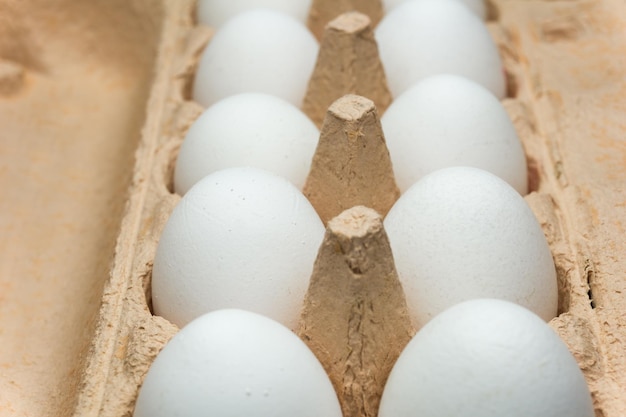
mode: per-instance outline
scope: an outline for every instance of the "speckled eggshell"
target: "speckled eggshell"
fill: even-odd
[[[405,192],[390,210],[384,222],[399,275],[414,324],[418,328],[450,306],[469,299],[480,298],[497,298],[517,303],[531,310],[547,321],[557,316],[558,294],[555,267],[547,241],[531,209],[517,191],[495,175],[479,169],[467,167],[454,167],[439,170],[424,177]]]
[[[303,342],[291,331],[278,323],[260,315],[240,310],[222,310],[204,315],[192,322],[175,335],[159,354],[149,370],[140,391],[134,412],[134,417],[160,417],[183,416],[190,417],[213,416],[268,416],[281,417],[308,416],[341,417],[340,405],[331,383],[319,361]]]
[[[315,259],[325,232],[322,222],[310,203],[296,187],[285,179],[263,170],[251,168],[231,168],[209,175],[192,187],[175,208],[165,226],[157,248],[152,275],[152,298],[155,313],[180,326],[209,311],[227,308],[240,308],[263,314],[293,329],[296,325]]]
[[[504,107],[490,92],[480,85],[466,78],[445,74],[425,78],[400,95],[391,105],[382,117],[381,121],[398,185],[403,192],[423,176],[438,169],[453,166],[471,166],[487,170],[505,180],[524,196],[528,191],[527,165],[524,150],[513,125]]]
[[[219,28],[229,19],[245,11],[256,8],[266,8],[282,12],[291,16],[304,23],[306,22],[311,4],[311,0],[239,0],[235,1],[231,0],[199,0],[197,4],[197,18],[199,23],[212,27]]]
[[[211,40],[200,58],[193,89],[193,98],[202,105],[207,107],[228,96],[245,92],[262,92],[280,97],[290,102],[297,107],[301,106],[317,57],[319,46],[312,34],[301,22],[286,14],[266,9],[255,9],[239,14],[226,22]]]
[[[503,98],[506,92],[504,71],[498,50],[490,34],[482,20],[457,0],[422,0],[420,1],[408,1],[397,6],[386,15],[375,30],[380,54],[391,92],[395,98],[424,77],[444,73],[456,74],[471,79],[487,88],[499,99]]]
[[[270,95],[257,93],[243,93],[223,99],[209,108],[196,120],[187,133],[178,156],[174,178],[176,192],[183,195],[197,182],[207,175],[218,170],[238,166],[249,166],[268,170],[289,180],[302,190],[319,138],[319,131],[310,119],[296,107],[284,100]]]
[[[510,302],[490,299],[479,299],[465,302],[450,308],[436,317],[419,331],[402,352],[387,380],[380,404],[378,417],[407,417],[418,416],[441,417],[503,417],[549,416],[554,417],[594,417],[594,410],[590,393],[578,364],[566,346],[552,329],[532,312]]]
[[[487,15],[487,9],[485,4],[485,0],[456,0],[461,2],[471,10],[479,17],[484,20],[486,19]],[[383,0],[384,10],[388,13],[394,8],[399,5],[407,1],[419,1],[417,0]]]

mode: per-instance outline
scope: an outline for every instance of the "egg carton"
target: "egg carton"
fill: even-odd
[[[618,58],[626,54],[626,8],[622,1],[570,2],[493,0],[487,25],[501,50],[508,81],[508,96],[503,102],[523,142],[528,161],[531,193],[525,197],[543,228],[555,260],[559,289],[559,315],[549,323],[565,342],[580,365],[591,391],[597,416],[616,417],[626,415],[626,303],[622,295],[626,288],[626,263],[619,254],[625,249],[624,227],[626,223],[625,150],[619,137],[625,133],[623,120],[626,109],[624,73],[626,66]],[[157,353],[179,329],[166,320],[151,313],[150,282],[155,250],[164,224],[180,198],[173,193],[173,169],[184,134],[203,109],[189,98],[198,56],[212,36],[212,29],[195,25],[193,0],[169,2],[134,2],[128,12],[162,17],[155,73],[133,173],[132,184],[120,228],[110,273],[102,294],[101,305],[88,356],[76,359],[75,390],[69,405],[49,414],[84,416],[131,416],[140,385]],[[353,8],[352,3],[370,15],[370,26],[360,17],[335,20],[334,36],[345,36],[348,43],[355,41],[354,34],[367,34],[383,14],[378,2],[362,2],[314,0],[309,25],[320,38],[326,22]],[[370,73],[380,74],[378,81],[353,85],[332,75],[333,67],[319,59],[319,79],[330,80],[348,91],[372,99],[380,114],[391,101],[378,63],[369,62]],[[336,123],[351,124],[328,109],[331,99],[314,77],[303,108],[319,125],[325,116],[334,117]],[[394,344],[398,352],[413,331],[405,318],[400,316],[388,334],[400,335]],[[340,369],[333,369],[321,358],[334,384],[347,386]],[[389,265],[388,245],[383,244],[369,256]],[[372,186],[368,184],[353,198],[371,206]],[[340,392],[344,410],[355,416],[350,396]],[[392,364],[378,364],[372,359],[374,366],[384,376]],[[327,62],[340,51],[321,48]],[[324,217],[328,220],[346,207],[333,207]],[[20,77],[19,70],[1,68],[12,77]],[[363,390],[376,393],[381,389],[381,383]],[[301,336],[315,349],[315,343],[301,331]],[[317,281],[316,288],[323,290],[329,285]],[[335,230],[336,238],[342,240],[342,230]],[[2,83],[0,88],[10,88],[15,83]],[[372,207],[384,214],[385,207]],[[370,409],[361,415],[376,415]]]
[[[598,415],[624,415],[624,362],[621,342],[626,316],[620,309],[622,283],[618,278],[620,261],[611,256],[611,243],[620,242],[614,208],[623,201],[613,169],[602,159],[608,157],[602,146],[611,146],[609,125],[599,129],[593,124],[580,124],[576,114],[592,110],[595,103],[618,104],[618,98],[592,84],[597,81],[597,69],[587,63],[577,48],[586,43],[602,43],[609,35],[600,31],[594,18],[610,18],[610,3],[564,6],[541,2],[530,4],[509,1],[494,4],[499,16],[488,24],[502,51],[509,81],[509,96],[504,103],[523,141],[529,162],[532,192],[526,198],[543,227],[557,266],[559,285],[559,316],[549,322],[572,351],[587,379]],[[148,116],[138,154],[133,190],[118,242],[117,256],[111,279],[106,288],[91,360],[87,367],[77,410],[78,415],[129,415],[141,381],[158,351],[178,329],[167,321],[150,313],[150,273],[156,245],[163,225],[179,198],[172,193],[172,175],[177,151],[186,131],[203,109],[188,98],[198,55],[211,36],[210,29],[194,26],[192,3],[180,3],[167,11],[178,18],[166,22],[157,77],[164,77],[152,92]],[[303,106],[317,123],[329,104],[310,91]],[[351,91],[371,97],[382,110],[389,102],[381,79],[380,91]],[[599,162],[584,165],[584,171],[577,162],[582,154],[595,157]],[[362,197],[364,205],[375,190],[364,182]],[[333,27],[339,33],[350,37],[350,22]],[[331,380],[345,382],[340,369],[330,369]],[[411,330],[405,327],[396,346],[401,347]],[[312,16],[334,16],[340,11],[328,12],[312,12]],[[355,398],[339,393],[344,403]],[[340,210],[321,216],[328,220]],[[390,257],[378,252],[382,262]],[[590,137],[602,141],[601,145],[593,142]],[[332,184],[335,191],[343,184]],[[351,410],[349,415],[358,415],[358,411]],[[344,411],[352,409],[344,404]]]

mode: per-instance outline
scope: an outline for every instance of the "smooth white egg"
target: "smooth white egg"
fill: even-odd
[[[498,300],[479,299],[465,302],[450,308],[436,317],[419,331],[402,352],[387,381],[382,397],[378,417],[391,417],[428,416],[433,417],[503,417],[549,416],[554,417],[594,417],[594,410],[590,393],[580,368],[566,346],[552,329],[536,315],[514,303]]]
[[[223,99],[209,108],[196,120],[187,133],[178,156],[174,177],[175,192],[183,195],[197,182],[207,175],[222,169],[239,166],[247,166],[265,169],[285,178],[301,189],[304,185],[319,138],[319,131],[312,121],[296,107],[284,100],[270,95],[257,93],[243,93]]]
[[[517,303],[529,309],[548,321],[557,315],[558,295],[556,273],[552,256],[544,234],[531,209],[517,191],[505,182],[491,173],[472,167],[454,167],[436,171],[424,177],[405,192],[390,210],[384,222],[399,275],[414,324],[418,328],[450,306],[469,299],[480,298],[497,298]]]
[[[159,354],[149,370],[141,387],[134,412],[134,417],[207,416],[273,416],[278,417],[309,416],[341,417],[340,405],[331,383],[322,366],[305,344],[291,331],[278,323],[260,315],[240,310],[222,310],[204,315],[190,323],[172,338]]]
[[[175,208],[165,226],[156,251],[152,276],[152,299],[155,313],[180,326],[209,311],[227,308],[240,308],[263,314],[293,329],[297,324],[299,314],[317,253],[325,232],[324,226],[311,204],[295,186],[285,179],[265,171],[253,168],[232,168],[213,173],[194,185]]]
[[[226,22],[210,42],[201,56],[196,74],[193,91],[194,100],[207,107],[228,96],[245,92],[261,92],[281,97],[299,108],[304,98],[309,79],[313,71],[319,47],[317,41],[305,26],[294,18],[283,13],[264,9],[255,9],[238,15]]]
[[[279,11],[289,15],[305,23],[307,19],[309,10],[311,6],[311,0],[239,0],[235,1],[231,0],[199,0],[197,6],[197,16],[198,22],[211,27],[219,28],[229,19],[245,11],[256,8],[266,8]]]
[[[471,166],[487,170],[505,180],[524,196],[528,191],[527,166],[523,148],[508,114],[502,105],[490,92],[480,85],[463,77],[445,74],[424,78],[394,100],[381,119],[382,126],[399,188],[404,191],[423,176],[438,169],[453,166]]]
[[[483,20],[485,20],[487,16],[487,9],[485,4],[485,0],[457,0],[460,1],[476,14],[479,17]],[[383,4],[385,12],[388,13],[394,8],[399,5],[407,1],[420,1],[418,0],[383,0]]]
[[[484,86],[499,98],[503,98],[506,92],[504,72],[498,49],[482,20],[457,0],[422,0],[418,1],[408,1],[397,6],[386,15],[375,30],[380,54],[391,92],[395,98],[422,78],[435,74],[448,73],[466,77]]]

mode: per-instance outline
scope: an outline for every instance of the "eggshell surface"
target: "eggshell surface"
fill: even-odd
[[[319,137],[319,130],[307,116],[289,102],[270,95],[257,93],[243,93],[223,99],[209,108],[196,120],[187,133],[179,153],[174,178],[176,192],[183,195],[197,182],[207,175],[218,170],[238,166],[249,166],[268,170],[289,180],[300,189],[304,186]]]
[[[461,303],[440,314],[420,330],[404,349],[390,374],[382,396],[378,417],[401,417],[418,416],[441,417],[447,416],[470,417],[523,417],[532,416],[555,417],[594,417],[594,411],[591,396],[583,375],[569,350],[552,329],[533,313],[515,304],[500,300],[479,299]]]
[[[193,98],[202,105],[208,107],[221,99],[238,93],[249,92],[262,92],[280,97],[299,107],[303,100],[309,79],[312,73],[317,58],[318,48],[317,41],[303,24],[290,16],[282,13],[264,9],[256,9],[239,14],[224,24],[211,40],[200,58],[193,89]]]
[[[479,17],[484,20],[487,16],[487,9],[484,0],[456,0],[461,2],[471,10]],[[407,1],[420,1],[418,0],[383,0],[383,5],[386,12],[390,11],[397,6]]]
[[[454,74],[466,77],[484,86],[498,98],[505,97],[505,81],[502,63],[496,46],[484,23],[464,5],[455,0],[421,0],[402,3],[388,13],[376,28],[375,33],[381,58],[392,94],[396,97],[421,79],[427,76],[444,73]]]
[[[180,326],[207,312],[225,308],[241,308],[265,315],[291,328],[295,328],[318,250],[325,232],[322,222],[310,203],[298,189],[285,179],[263,170],[251,168],[231,168],[209,175],[192,187],[175,208],[165,226],[156,251],[152,277],[152,294],[155,313]]]
[[[180,331],[161,351],[149,370],[139,394],[133,417],[208,416],[273,416],[277,417],[310,416],[341,417],[340,406],[330,381],[316,357],[296,335],[283,326],[263,316],[240,310],[221,310],[201,316]]]
[[[311,0],[300,0],[296,1],[290,0],[239,0],[235,1],[231,0],[199,0],[197,6],[197,18],[199,23],[212,27],[219,28],[228,20],[236,15],[248,10],[258,8],[266,8],[282,12],[291,16],[305,23],[311,6]]]
[[[468,79],[453,75],[437,75],[423,79],[403,93],[392,103],[381,119],[382,126],[399,188],[404,191],[423,176],[438,169],[453,166],[471,166],[489,171],[503,179],[524,196],[528,191],[527,166],[523,148],[508,114],[500,102],[484,87]]]
[[[436,171],[426,176],[406,191],[394,205],[384,221],[400,280],[403,286],[414,325],[419,328],[443,310],[462,301],[477,298],[497,298],[517,303],[531,310],[547,321],[557,316],[558,294],[555,267],[547,241],[532,211],[519,193],[495,175],[479,169],[468,167],[454,167]]]

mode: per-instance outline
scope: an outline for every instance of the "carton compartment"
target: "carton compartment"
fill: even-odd
[[[134,152],[140,139],[160,36],[162,9],[158,1],[22,1],[0,0],[0,132],[0,253],[0,416],[68,416],[73,413],[80,388],[81,375],[93,337],[105,283],[108,277],[134,165]]]
[[[491,1],[489,27],[500,48],[509,82],[509,96],[504,102],[523,142],[529,163],[531,193],[526,198],[544,229],[554,257],[559,279],[559,316],[549,323],[571,349],[584,373],[592,393],[597,416],[616,417],[626,415],[626,312],[624,299],[626,263],[619,254],[626,250],[624,235],[626,191],[622,185],[626,174],[623,119],[626,112],[626,62],[617,58],[626,56],[626,5],[620,0],[589,2],[565,2],[510,0]],[[41,305],[41,317],[49,321],[55,307],[59,315],[74,311],[77,325],[63,333],[64,347],[71,346],[72,356],[65,351],[66,369],[55,373],[55,385],[26,383],[38,388],[41,395],[21,392],[12,384],[7,392],[32,407],[31,398],[54,398],[56,408],[46,408],[51,415],[102,416],[130,416],[144,375],[161,348],[178,330],[174,325],[150,313],[150,275],[155,250],[164,223],[180,197],[172,193],[172,175],[178,149],[187,129],[203,109],[190,100],[189,93],[198,56],[212,34],[210,29],[195,26],[192,0],[117,4],[119,9],[132,10],[130,21],[163,18],[160,28],[154,23],[153,39],[145,33],[144,44],[161,36],[147,111],[140,142],[127,139],[115,165],[115,176],[110,164],[101,170],[115,177],[121,160],[128,161],[127,176],[130,172],[132,150],[137,149],[132,182],[108,280],[104,281],[109,257],[79,258],[103,275],[85,284],[86,273],[80,274],[82,286],[71,293],[86,304],[79,312],[76,304]],[[117,231],[127,184],[121,181],[110,199],[118,203],[118,224],[109,225],[111,211],[98,206],[100,217],[81,208],[70,218],[74,221],[83,217],[99,234],[108,233],[110,251]],[[31,332],[30,316],[38,309],[30,306],[11,314],[21,314],[16,327],[20,332]],[[117,118],[99,131],[103,135],[127,116],[119,104],[110,110]],[[61,158],[52,166],[68,181],[69,158]],[[37,191],[22,194],[14,187],[15,202],[22,196],[22,209],[32,203]],[[84,234],[70,236],[64,231],[64,237],[86,251]],[[39,234],[24,247],[24,253],[32,256],[41,240]],[[134,111],[143,114],[146,90],[143,96],[137,93]],[[14,117],[4,123],[14,123],[16,131],[34,127]],[[55,362],[46,351],[38,369],[49,369]],[[15,354],[30,341],[11,337]],[[5,66],[2,74],[19,79],[19,71]],[[103,2],[96,2],[93,10],[114,12]],[[60,330],[40,325],[39,338],[47,330],[62,336]],[[102,151],[92,144],[89,148],[101,164]],[[141,116],[125,132],[136,132],[141,124]],[[30,348],[44,350],[47,346],[37,339]],[[3,97],[3,104],[19,96],[10,92]],[[10,239],[1,239],[5,253],[9,253]],[[3,280],[2,286],[15,285],[16,278]],[[127,86],[119,92],[128,98],[132,88]],[[151,58],[146,58],[146,74],[150,74]],[[39,143],[29,151],[45,149],[45,144]],[[0,39],[0,57],[5,58],[4,45]],[[88,356],[84,355],[89,340],[93,341]],[[27,298],[43,287],[33,287]],[[19,363],[20,358],[13,356],[10,362]],[[2,162],[18,159],[3,156]],[[6,1],[10,11],[16,4]],[[49,106],[49,95],[41,98]],[[31,162],[30,153],[21,160]],[[100,311],[95,316],[102,293]],[[80,65],[90,62],[81,57]],[[93,160],[86,167],[98,166]],[[14,201],[7,208],[15,211]],[[30,69],[23,80],[29,81]]]

